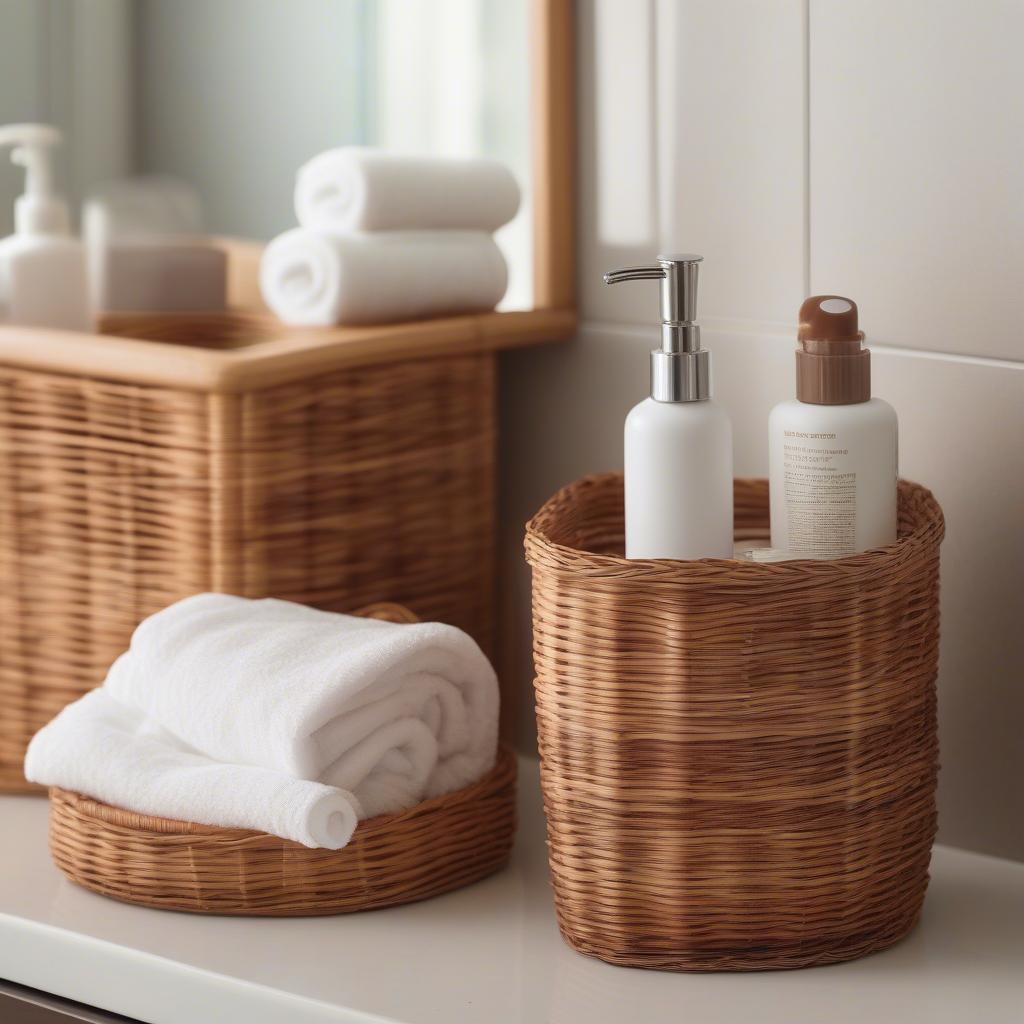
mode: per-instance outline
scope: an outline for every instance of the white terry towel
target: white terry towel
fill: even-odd
[[[276,599],[252,600],[218,594],[200,594],[183,600],[148,618],[135,630],[129,649],[112,667],[104,687],[118,700],[145,713],[200,753],[216,760],[263,767],[353,792],[366,817],[396,811],[475,782],[493,766],[497,745],[498,687],[494,671],[472,638],[454,627],[437,623],[395,624],[321,611]]]
[[[411,156],[358,147],[343,147],[321,153],[302,166],[297,174],[294,199],[299,225],[337,233],[370,231],[453,229],[492,232],[515,217],[520,201],[519,187],[509,168],[495,160]]]
[[[26,754],[25,773],[29,781],[71,789],[115,806],[150,814],[216,826],[252,829],[290,839],[311,847],[340,848],[348,844],[361,811],[352,793],[263,768],[217,762],[192,751],[147,720],[143,714],[120,703],[101,687],[67,707],[32,739]]]
[[[271,241],[262,254],[259,283],[266,303],[284,323],[313,326],[391,322],[426,316],[493,309],[506,292],[508,273],[503,255],[491,236],[475,232],[403,232],[342,236],[299,227],[286,232]]]

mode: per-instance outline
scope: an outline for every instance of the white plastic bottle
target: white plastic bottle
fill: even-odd
[[[700,347],[700,327],[695,323],[697,278],[701,256],[681,254],[658,257],[658,264],[605,274],[606,283],[640,279],[661,279],[662,347],[651,353],[652,394],[629,413],[625,426],[625,524],[626,558],[634,559],[733,558],[733,505],[732,432],[729,417],[710,397],[710,353]]]
[[[57,129],[41,124],[16,124],[0,127],[0,147],[13,144],[12,160],[26,169],[26,190],[15,203],[15,233],[0,241],[0,322],[83,331],[92,330],[85,251],[80,241],[71,236],[67,203],[54,192],[50,150],[61,140]]]
[[[848,298],[827,295],[808,298],[801,307],[797,354],[797,399],[776,405],[769,418],[771,546],[795,557],[829,559],[888,545],[897,540],[898,427],[896,413],[887,402],[871,397],[870,352],[863,345],[856,304]]]

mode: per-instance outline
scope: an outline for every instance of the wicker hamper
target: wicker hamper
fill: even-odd
[[[385,600],[400,601],[422,617],[459,625],[489,650],[492,630],[494,522],[494,348],[481,342],[484,319],[467,317],[418,325],[404,356],[396,359],[396,328],[374,328],[357,333],[328,329],[285,330],[269,317],[241,314],[120,316],[107,321],[104,336],[0,329],[0,789],[25,789],[20,766],[27,741],[61,707],[98,683],[140,619],[183,596],[210,588],[252,597],[271,595],[337,611]]]
[[[912,929],[922,907],[936,822],[938,602],[939,547],[944,529],[940,507],[924,487],[900,482],[900,540],[890,547],[837,560],[758,564],[735,561],[626,561],[622,556],[622,479],[618,474],[583,479],[554,496],[528,525],[526,546],[533,573],[537,714],[552,874],[562,935],[578,950],[618,964],[677,970],[745,970],[798,967],[850,959],[891,945]],[[766,481],[736,482],[737,537],[766,535],[768,514]]]

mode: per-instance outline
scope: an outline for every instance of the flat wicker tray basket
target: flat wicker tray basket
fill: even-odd
[[[925,487],[900,482],[900,539],[894,546],[829,562],[627,561],[622,556],[622,479],[616,474],[583,479],[553,497],[528,526],[526,548],[533,571],[537,714],[551,863],[560,927],[572,947],[616,964],[676,970],[746,970],[801,967],[850,959],[889,946],[912,929],[921,910],[936,824],[938,601],[939,549],[944,529],[940,507]],[[735,487],[737,536],[766,535],[768,519],[766,481],[738,480]]]
[[[254,831],[213,827],[130,812],[57,788],[51,789],[50,848],[56,865],[71,881],[114,899],[155,908],[206,913],[263,916],[305,916],[338,914],[414,902],[466,886],[499,870],[508,860],[515,833],[516,760],[511,748],[501,747],[493,771],[469,787],[419,804],[411,810],[361,821],[348,845],[342,850],[311,849],[294,842]],[[361,613],[394,621],[415,621],[404,609],[380,604]]]

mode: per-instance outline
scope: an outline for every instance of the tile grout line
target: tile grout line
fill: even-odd
[[[966,365],[976,365],[989,368],[1004,369],[1020,372],[1024,371],[1024,359],[1018,360],[890,345],[872,340],[870,347],[872,351],[892,355],[948,361]],[[701,319],[701,326],[706,334],[736,334],[753,339],[759,337],[774,337],[795,338],[796,325],[771,321],[736,321],[709,317]],[[577,329],[577,336],[593,331],[628,334],[644,337],[651,336],[655,329],[648,324],[581,319]]]
[[[804,244],[803,261],[804,295],[811,294],[811,158],[811,110],[810,37],[810,0],[803,0],[802,7],[803,142],[803,167],[804,177],[803,200],[803,240]]]
[[[662,135],[660,130],[659,77],[660,73],[658,39],[658,5],[656,0],[648,0],[649,22],[648,45],[649,63],[648,86],[650,99],[652,156],[650,172],[651,176],[654,233],[660,253],[662,244],[662,235],[664,230],[661,157]]]

